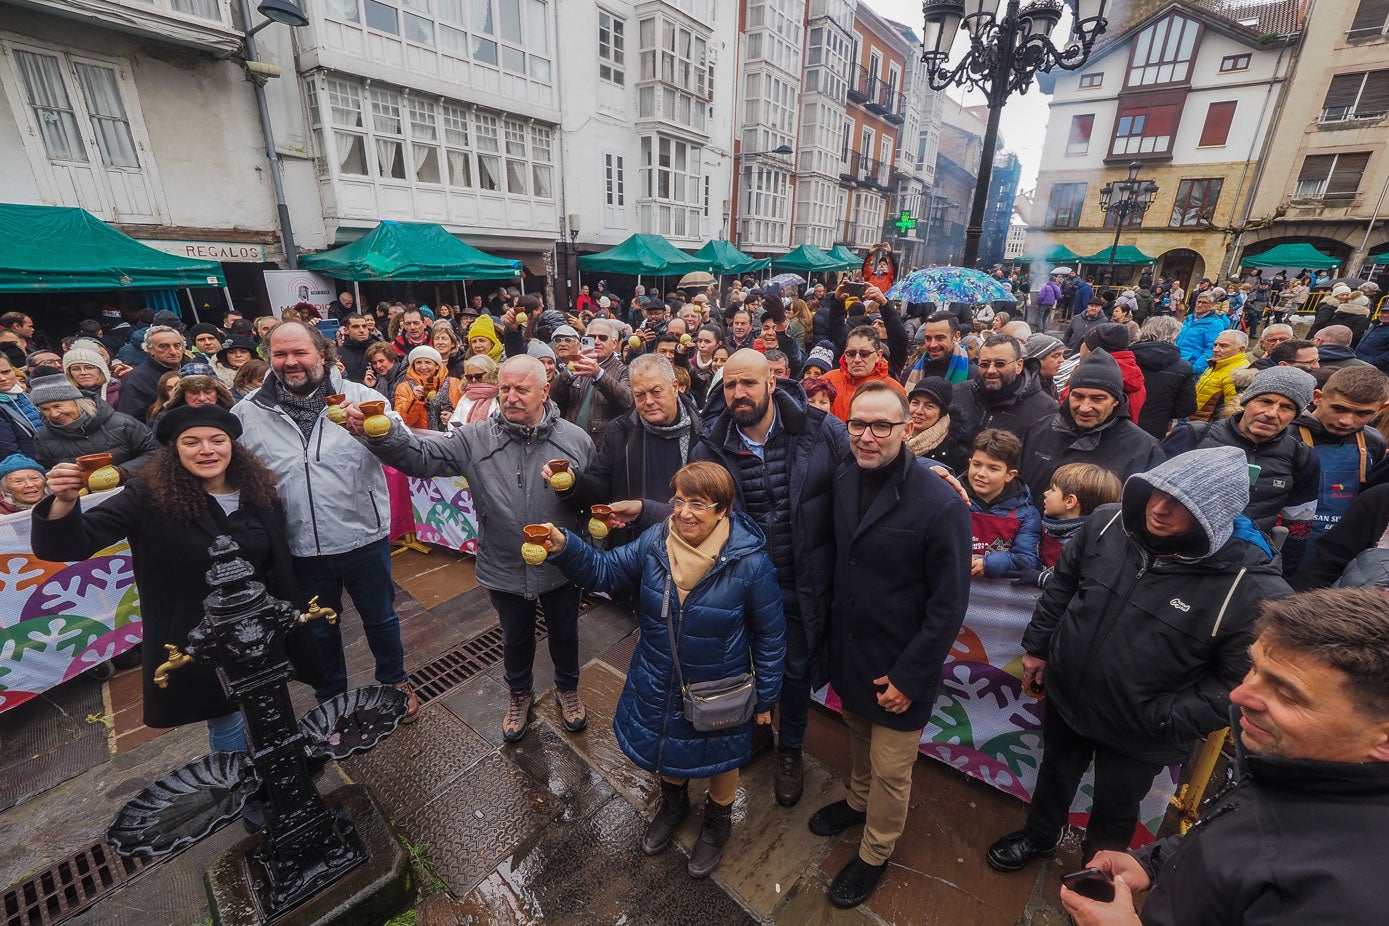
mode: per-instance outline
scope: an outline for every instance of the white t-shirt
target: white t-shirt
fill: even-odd
[[[240,500],[240,489],[227,493],[223,494],[209,493],[213,499],[219,503],[225,514],[229,516],[239,508]]]

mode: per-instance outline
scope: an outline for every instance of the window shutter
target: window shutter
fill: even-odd
[[[1347,153],[1338,155],[1327,185],[1325,195],[1342,197],[1353,196],[1357,193],[1360,183],[1369,160],[1369,153]]]
[[[1218,147],[1226,144],[1237,104],[1234,100],[1223,102],[1214,102],[1209,105],[1199,142],[1199,147]]]
[[[1379,115],[1389,112],[1389,70],[1372,71],[1366,75],[1365,85],[1356,108],[1356,114],[1363,117]]]
[[[1364,77],[1363,73],[1336,75],[1332,80],[1323,105],[1324,118],[1333,119],[1345,118],[1352,111]]]
[[[1381,32],[1389,15],[1389,0],[1361,0],[1350,29],[1350,33],[1365,32]]]
[[[1298,178],[1299,183],[1315,181],[1325,181],[1329,175],[1335,155],[1312,155],[1305,158]]]

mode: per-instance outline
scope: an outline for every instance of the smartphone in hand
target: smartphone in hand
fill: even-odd
[[[1063,875],[1061,881],[1063,885],[1080,895],[1099,902],[1106,903],[1114,902],[1115,894],[1114,885],[1110,877],[1097,868],[1091,867]]]

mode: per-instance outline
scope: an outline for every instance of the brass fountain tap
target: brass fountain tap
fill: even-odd
[[[318,606],[318,596],[314,596],[309,602],[308,608],[301,617],[301,622],[306,623],[320,618],[326,620],[330,625],[334,625],[338,620],[339,616],[334,609]]]
[[[170,673],[194,661],[194,657],[183,652],[174,644],[165,644],[165,648],[169,655],[168,659],[157,667],[153,676],[154,683],[161,688],[168,688]]]

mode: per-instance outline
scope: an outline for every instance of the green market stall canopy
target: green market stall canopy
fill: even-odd
[[[840,269],[842,263],[814,245],[804,244],[789,252],[771,259],[772,269],[801,273],[829,271]],[[862,259],[855,258],[854,267],[862,266]]]
[[[0,292],[87,291],[130,289],[148,290],[227,285],[219,262],[178,257],[153,249],[126,235],[81,208],[0,204],[0,288]]]
[[[765,271],[770,265],[770,259],[754,259],[740,250],[726,239],[717,239],[709,241],[693,254],[696,259],[709,262],[711,271],[720,274],[739,274]]]
[[[705,258],[693,257],[678,249],[664,238],[656,235],[634,234],[623,242],[607,250],[579,257],[577,263],[580,271],[633,275],[676,276],[699,270],[710,271],[712,263]]]
[[[1064,245],[1057,244],[1037,254],[1020,256],[1013,258],[1014,263],[1027,263],[1072,264],[1084,259]]]
[[[1244,257],[1241,261],[1242,266],[1261,268],[1284,268],[1291,267],[1317,269],[1336,267],[1341,261],[1320,251],[1312,245],[1304,243],[1287,243],[1278,245],[1267,251],[1252,257]]]
[[[842,270],[856,270],[862,267],[864,260],[842,244],[834,247],[826,253],[831,258],[840,263],[835,269]]]
[[[1077,258],[1082,262],[1089,265],[1102,265],[1129,266],[1148,265],[1156,262],[1156,258],[1150,257],[1142,253],[1136,246],[1122,245],[1116,248],[1107,247],[1093,255]],[[1111,250],[1114,254],[1111,261]]]
[[[399,222],[387,219],[355,242],[332,250],[301,258],[300,267],[342,280],[355,281],[431,281],[484,279],[520,279],[521,262],[495,257],[466,244],[437,224]]]

